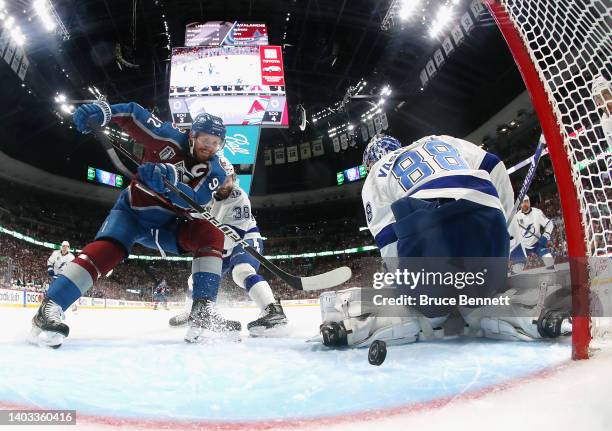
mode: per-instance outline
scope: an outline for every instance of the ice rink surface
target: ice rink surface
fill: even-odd
[[[95,429],[116,425],[136,429],[179,428],[264,429],[277,428],[340,429],[438,429],[457,423],[459,429],[542,429],[553,425],[566,430],[572,423],[589,430],[612,430],[612,354],[607,348],[590,361],[570,362],[570,343],[517,343],[459,338],[389,348],[386,362],[378,368],[367,363],[367,349],[328,350],[305,340],[318,332],[319,307],[286,307],[291,324],[289,337],[274,339],[250,338],[244,330],[240,342],[217,340],[190,346],[183,341],[184,328],[170,328],[166,322],[176,311],[83,309],[66,315],[72,334],[58,351],[29,345],[25,341],[35,309],[0,308],[0,406],[32,406],[57,409],[76,409],[80,427]],[[258,314],[254,308],[222,309],[223,313],[246,324]]]

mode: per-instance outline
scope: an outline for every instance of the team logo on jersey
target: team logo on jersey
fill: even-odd
[[[523,237],[526,238],[530,238],[534,236],[534,231],[536,230],[531,228],[533,228],[533,224],[531,223],[524,227],[523,230]]]
[[[174,157],[176,154],[175,150],[172,147],[168,146],[159,152],[159,156],[162,161],[168,160]]]
[[[209,164],[207,163],[200,163],[193,166],[190,171],[193,176],[196,177],[202,176],[207,174],[209,170]]]
[[[369,223],[372,221],[373,215],[371,204],[368,202],[365,207],[366,213],[367,222]]]

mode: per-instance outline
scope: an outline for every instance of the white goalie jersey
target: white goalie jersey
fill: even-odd
[[[401,198],[408,196],[421,199],[436,199],[443,198],[468,200],[483,205],[500,209],[508,220],[513,208],[514,194],[506,168],[502,161],[496,156],[467,141],[449,136],[433,136],[426,137],[386,155],[372,166],[362,190],[362,197],[368,226],[383,257],[397,256],[396,244],[397,240],[392,226],[395,221],[390,205]]]
[[[213,200],[211,207],[211,214],[221,223],[231,228],[245,240],[252,239],[257,239],[261,237],[256,221],[252,213],[250,200],[247,194],[240,187],[236,186],[233,190],[228,198],[221,201]],[[224,256],[229,255],[236,244],[235,242],[226,236],[224,244]]]

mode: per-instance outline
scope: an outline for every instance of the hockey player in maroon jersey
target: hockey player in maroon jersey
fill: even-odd
[[[89,290],[99,277],[106,274],[127,257],[136,243],[159,250],[162,255],[169,253],[180,255],[188,253],[193,255],[192,269],[194,302],[189,319],[190,327],[185,337],[188,342],[198,342],[205,330],[217,332],[232,332],[241,330],[240,322],[227,320],[218,314],[214,306],[220,281],[224,235],[207,221],[190,217],[188,204],[164,185],[164,178],[203,206],[211,201],[214,192],[227,176],[217,153],[223,146],[226,130],[221,119],[209,114],[199,114],[194,120],[190,131],[183,131],[169,122],[163,122],[136,103],[110,105],[102,100],[94,103],[82,105],[75,111],[73,119],[78,131],[86,134],[96,127],[103,127],[110,123],[117,125],[143,146],[144,152],[137,176],[121,194],[92,242],[85,246],[78,256],[51,285],[34,318],[30,341],[58,348],[69,333],[69,327],[61,321],[63,311]]]

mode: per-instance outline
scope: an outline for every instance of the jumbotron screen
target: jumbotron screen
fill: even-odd
[[[200,22],[191,23],[186,26],[185,41],[185,46],[189,47],[198,46],[214,46],[229,45],[233,46],[248,45],[268,45],[268,37],[267,28],[265,23],[250,23],[234,21],[211,21],[202,23]]]
[[[185,96],[258,95],[263,94],[285,95],[285,84],[282,51],[281,46],[224,46],[222,47],[187,47],[173,48],[171,64],[170,91],[170,97]]]
[[[96,168],[88,167],[87,172],[87,180],[96,182],[114,187],[120,188],[123,187],[124,181],[123,176],[118,174],[113,173]]]
[[[340,185],[344,184],[346,182],[352,182],[357,181],[366,177],[367,173],[364,165],[360,165],[345,170],[337,173],[337,184]]]

